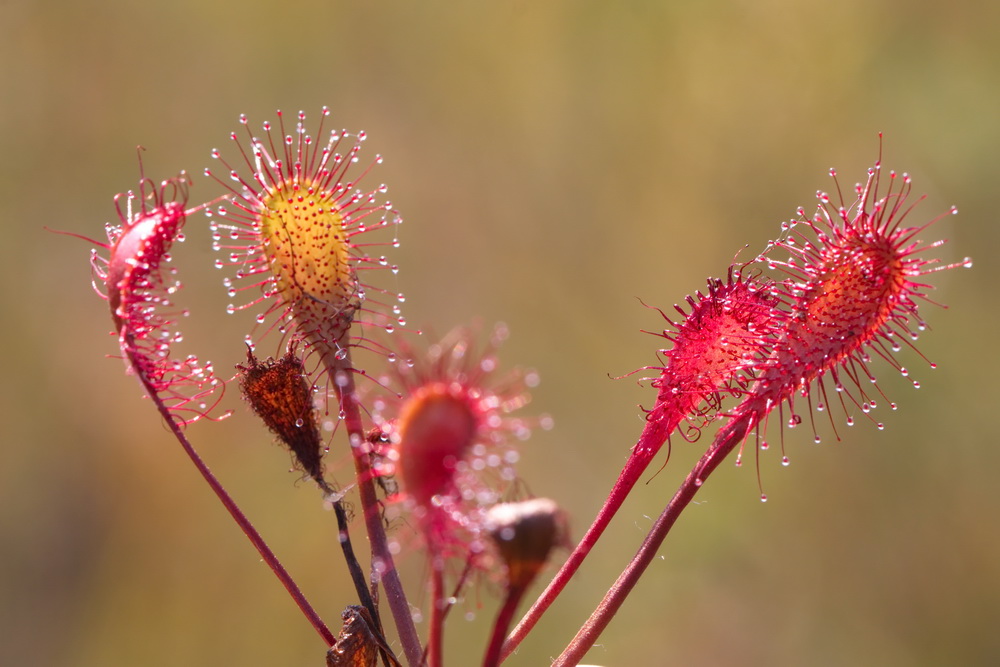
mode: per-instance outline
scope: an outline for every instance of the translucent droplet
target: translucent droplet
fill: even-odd
[[[760,499],[762,503],[766,503],[768,499],[766,494],[761,493]]]
[[[299,418],[295,420],[295,425],[297,428],[301,428],[304,424],[305,423],[303,419]]]
[[[787,466],[791,463],[790,462],[789,458],[787,456],[783,456],[781,462],[782,466]]]

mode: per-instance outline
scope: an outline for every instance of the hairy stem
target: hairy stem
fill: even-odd
[[[665,538],[681,513],[691,501],[706,479],[747,435],[756,423],[757,413],[749,409],[741,416],[733,419],[717,436],[713,443],[687,476],[663,512],[654,524],[636,554],[595,610],[560,656],[552,663],[552,667],[566,667],[578,664],[610,622],[655,556]]]
[[[371,468],[361,414],[361,409],[357,396],[351,359],[349,353],[339,360],[333,351],[324,355],[323,362],[332,379],[348,433],[354,462],[362,510],[371,548],[374,577],[384,585],[387,599],[406,659],[412,667],[418,666],[422,655],[420,643],[413,621],[408,602],[392,557],[383,525],[374,484],[374,474]]]

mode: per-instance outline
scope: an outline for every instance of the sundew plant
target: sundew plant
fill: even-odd
[[[908,376],[906,362],[927,362],[916,348],[935,273],[972,264],[939,262],[932,225],[947,214],[924,216],[908,175],[883,168],[882,155],[852,188],[832,170],[832,192],[817,192],[817,207],[781,224],[762,254],[731,265],[676,307],[659,309],[664,323],[643,370],[652,391],[645,424],[616,478],[609,478],[607,499],[580,538],[570,535],[567,513],[553,499],[531,496],[517,474],[520,443],[552,420],[526,408],[539,374],[499,362],[506,328],[459,327],[439,340],[425,335],[402,312],[405,296],[394,291],[396,228],[403,220],[377,177],[381,156],[365,151],[366,133],[335,129],[325,107],[314,120],[301,113],[256,123],[243,116],[226,142],[211,150],[204,181],[214,199],[191,205],[192,178],[185,173],[155,182],[141,166],[138,187],[114,198],[118,218],[90,255],[95,289],[108,304],[121,358],[182,448],[321,639],[315,663],[331,666],[498,665],[512,655],[563,591],[652,462],[667,460],[672,440],[709,443],[634,554],[622,553],[623,571],[575,637],[551,638],[555,665],[577,665],[630,594],[643,595],[637,583],[676,520],[725,458],[737,465],[770,446],[767,436],[779,434],[784,464],[784,429],[802,424],[819,440],[816,419],[828,420],[838,440],[856,420],[882,428],[871,412],[877,406],[897,407],[874,380],[878,365]],[[302,478],[319,491],[317,506],[335,510],[341,549],[357,598],[333,628],[322,619],[248,518],[201,459],[192,441],[222,419],[253,420],[289,451]],[[196,356],[175,354],[185,311],[182,283],[170,260],[188,224],[209,225],[230,313],[250,310],[256,325],[227,345],[244,348],[245,361],[224,372]],[[455,601],[484,578],[491,583],[479,592],[501,598],[489,638],[479,655],[445,655],[444,638]],[[327,474],[325,456],[331,448],[353,462],[353,483],[339,487]],[[402,581],[395,559],[415,553],[426,560],[429,577]],[[226,390],[241,394],[248,410],[222,410]],[[548,586],[531,602],[532,584],[549,577]],[[370,551],[370,568],[361,567],[355,549]]]

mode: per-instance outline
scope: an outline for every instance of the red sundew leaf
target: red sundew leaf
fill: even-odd
[[[430,508],[435,497],[447,496],[455,492],[454,485],[458,467],[468,454],[480,428],[484,427],[482,413],[478,406],[478,400],[465,388],[438,382],[420,387],[406,398],[395,427],[398,437],[398,462],[396,467],[403,487],[408,495],[419,507]]]
[[[906,374],[893,353],[901,348],[899,341],[915,340],[924,326],[916,302],[929,299],[921,277],[939,270],[971,265],[970,260],[942,266],[937,259],[922,255],[942,243],[924,245],[914,238],[944,215],[912,228],[902,225],[915,205],[907,202],[911,192],[911,178],[890,172],[888,192],[879,197],[882,172],[879,162],[869,172],[866,183],[856,187],[857,200],[849,206],[834,206],[826,193],[818,192],[819,204],[815,216],[793,221],[786,236],[773,244],[759,260],[789,276],[781,285],[782,300],[789,311],[786,324],[759,370],[757,382],[733,414],[735,419],[746,418],[747,434],[787,401],[790,409],[789,425],[802,421],[793,408],[796,395],[808,401],[811,415],[813,389],[821,397],[816,408],[828,411],[829,396],[822,380],[827,373],[833,379],[838,400],[847,413],[850,402],[867,414],[877,403],[863,385],[873,386],[881,394],[868,367],[872,351]],[[777,249],[785,249],[791,257],[782,261],[769,256]]]
[[[534,422],[546,422],[515,417],[514,413],[530,400],[526,387],[535,381],[534,374],[516,370],[501,375],[495,353],[507,330],[499,326],[485,349],[475,350],[474,332],[462,328],[422,353],[404,347],[405,359],[394,363],[394,377],[387,381],[400,388],[400,395],[378,400],[373,415],[387,441],[379,446],[380,470],[400,481],[399,498],[405,508],[412,511],[427,542],[439,554],[454,552],[464,560],[482,529],[483,511],[497,502],[516,480],[514,465],[519,456],[511,441],[526,439]]]
[[[670,349],[660,351],[666,361],[659,376],[651,384],[658,389],[657,401],[646,419],[659,423],[658,438],[648,433],[637,447],[657,449],[683,419],[696,419],[719,409],[724,395],[740,395],[752,381],[776,333],[783,325],[785,313],[778,308],[779,302],[773,293],[774,283],[754,277],[744,277],[731,268],[726,280],[709,280],[707,296],[700,292],[687,299],[689,313],[676,306],[683,318],[678,324],[667,318],[675,330],[663,332],[662,336],[674,342]],[[705,407],[698,409],[704,401]]]
[[[169,266],[171,249],[174,243],[183,239],[181,231],[188,215],[203,208],[199,206],[186,211],[188,196],[186,175],[163,181],[158,187],[142,175],[138,196],[131,191],[115,198],[121,225],[107,227],[108,244],[99,244],[109,252],[105,259],[94,249],[91,261],[95,276],[103,285],[103,296],[108,300],[121,351],[130,368],[176,418],[180,424],[190,423],[208,415],[221,399],[224,384],[216,378],[211,363],[202,364],[193,354],[179,360],[172,356],[172,345],[183,338],[176,328],[177,318],[187,313],[175,307],[172,297],[182,285],[176,278],[176,269]],[[125,211],[121,206],[122,197],[127,198]],[[133,211],[133,204],[138,199],[139,211]]]

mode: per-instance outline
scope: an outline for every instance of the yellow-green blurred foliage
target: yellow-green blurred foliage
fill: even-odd
[[[388,182],[391,201],[403,214],[398,277],[379,275],[385,288],[406,292],[409,323],[439,333],[475,318],[507,321],[513,334],[501,357],[539,370],[543,380],[529,409],[552,414],[557,426],[524,444],[522,475],[532,491],[563,503],[579,535],[607,492],[642,424],[637,404],[650,404],[652,391],[612,377],[655,362],[660,317],[637,301],[668,308],[722,273],[740,248],[761,249],[799,204],[811,208],[835,165],[848,189],[877,157],[877,131],[885,132],[885,165],[914,175],[916,191],[930,194],[916,215],[924,220],[954,204],[961,210],[924,236],[949,238],[943,257],[974,256],[976,268],[936,276],[936,298],[952,307],[924,309],[932,328],[918,344],[937,370],[906,349],[899,356],[924,387],[917,391],[882,362],[872,366],[899,411],[878,410],[884,433],[862,420],[838,443],[822,420],[818,447],[806,425],[784,435],[792,466],[783,469],[774,450],[762,456],[760,477],[771,502],[760,504],[754,466],[723,466],[687,511],[644,580],[587,660],[605,665],[983,665],[1000,663],[1000,491],[997,440],[997,175],[1000,171],[1000,6],[992,2],[378,2],[80,2],[9,0],[0,4],[0,149],[4,236],[0,264],[4,360],[0,393],[0,664],[15,666],[321,665],[324,647],[200,480],[118,359],[106,309],[89,287],[88,243],[42,231],[43,225],[95,237],[115,215],[111,197],[137,181],[135,146],[142,143],[147,174],[161,180],[186,167],[194,176],[193,202],[219,193],[200,173],[246,112],[255,127],[275,111],[333,109],[333,125],[369,132],[366,153],[387,156],[369,183]],[[237,416],[221,425],[197,424],[188,433],[331,625],[352,599],[329,515],[309,484],[296,485],[287,456],[235,399]],[[676,443],[667,469],[640,487],[580,574],[510,665],[548,665],[597,602],[708,440]],[[177,254],[192,316],[185,324],[186,345],[213,360],[223,376],[243,357],[244,320],[231,317],[200,216]],[[450,665],[478,664],[496,592],[484,582],[451,618],[447,650]],[[404,576],[417,590],[425,574],[423,556],[407,551]],[[338,439],[329,463],[340,483],[349,482],[349,462]]]

